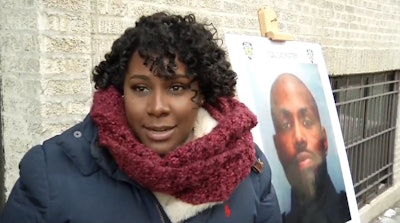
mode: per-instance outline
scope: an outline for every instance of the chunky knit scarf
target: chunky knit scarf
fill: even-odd
[[[131,130],[126,120],[123,97],[115,88],[111,87],[106,90],[100,90],[95,93],[91,114],[92,118],[99,128],[99,143],[110,150],[119,167],[132,179],[151,191],[165,193],[191,204],[200,204],[208,202],[215,202],[227,200],[242,180],[249,175],[251,167],[255,160],[255,151],[252,136],[250,131],[257,123],[255,115],[243,104],[232,98],[219,98],[219,109],[208,104],[203,106],[213,118],[217,120],[218,124],[209,134],[180,146],[162,158],[151,149],[140,143]]]

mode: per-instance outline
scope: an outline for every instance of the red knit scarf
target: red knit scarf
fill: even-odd
[[[257,123],[255,115],[243,104],[232,98],[219,98],[220,109],[218,109],[207,104],[204,107],[214,119],[218,120],[218,125],[208,134],[178,147],[162,158],[151,149],[140,143],[131,130],[126,119],[123,98],[115,88],[111,87],[106,90],[100,90],[95,93],[91,116],[99,128],[99,141],[101,145],[108,148],[119,166],[130,178],[152,191],[165,193],[192,204],[200,204],[208,202],[215,202],[227,200],[243,179],[247,177],[255,160],[255,151],[252,136],[250,131]]]

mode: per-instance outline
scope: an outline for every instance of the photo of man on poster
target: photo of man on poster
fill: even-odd
[[[252,130],[254,141],[259,146],[266,156],[271,167],[273,184],[277,195],[282,217],[284,223],[360,223],[359,211],[346,149],[340,122],[332,90],[327,68],[324,61],[322,49],[319,44],[295,41],[277,42],[261,37],[231,34],[226,36],[228,49],[234,70],[238,73],[238,99],[244,103],[257,115],[258,123]]]
[[[279,75],[272,84],[270,91],[270,106],[273,125],[275,132],[273,136],[273,140],[278,157],[291,188],[291,195],[290,210],[283,213],[283,222],[288,223],[344,223],[351,219],[346,193],[344,190],[337,192],[327,169],[328,138],[325,127],[321,124],[321,120],[317,104],[314,97],[306,85],[299,78],[292,74],[288,73],[284,73]]]

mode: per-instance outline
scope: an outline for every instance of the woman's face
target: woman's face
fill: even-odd
[[[144,60],[135,51],[130,62],[124,83],[124,99],[126,115],[128,123],[136,136],[142,143],[159,154],[164,155],[175,149],[184,143],[191,136],[192,132],[199,108],[199,103],[202,97],[199,91],[199,87],[197,81],[193,82],[186,74],[186,66],[178,60],[174,62],[177,64],[176,76],[171,79],[165,79],[155,76],[144,64]]]

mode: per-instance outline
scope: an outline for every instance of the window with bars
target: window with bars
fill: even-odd
[[[399,71],[384,72],[371,74],[336,76],[330,76],[331,84],[345,144],[358,204],[361,207],[387,188],[392,185],[393,171],[393,161],[397,108],[399,89]]]

